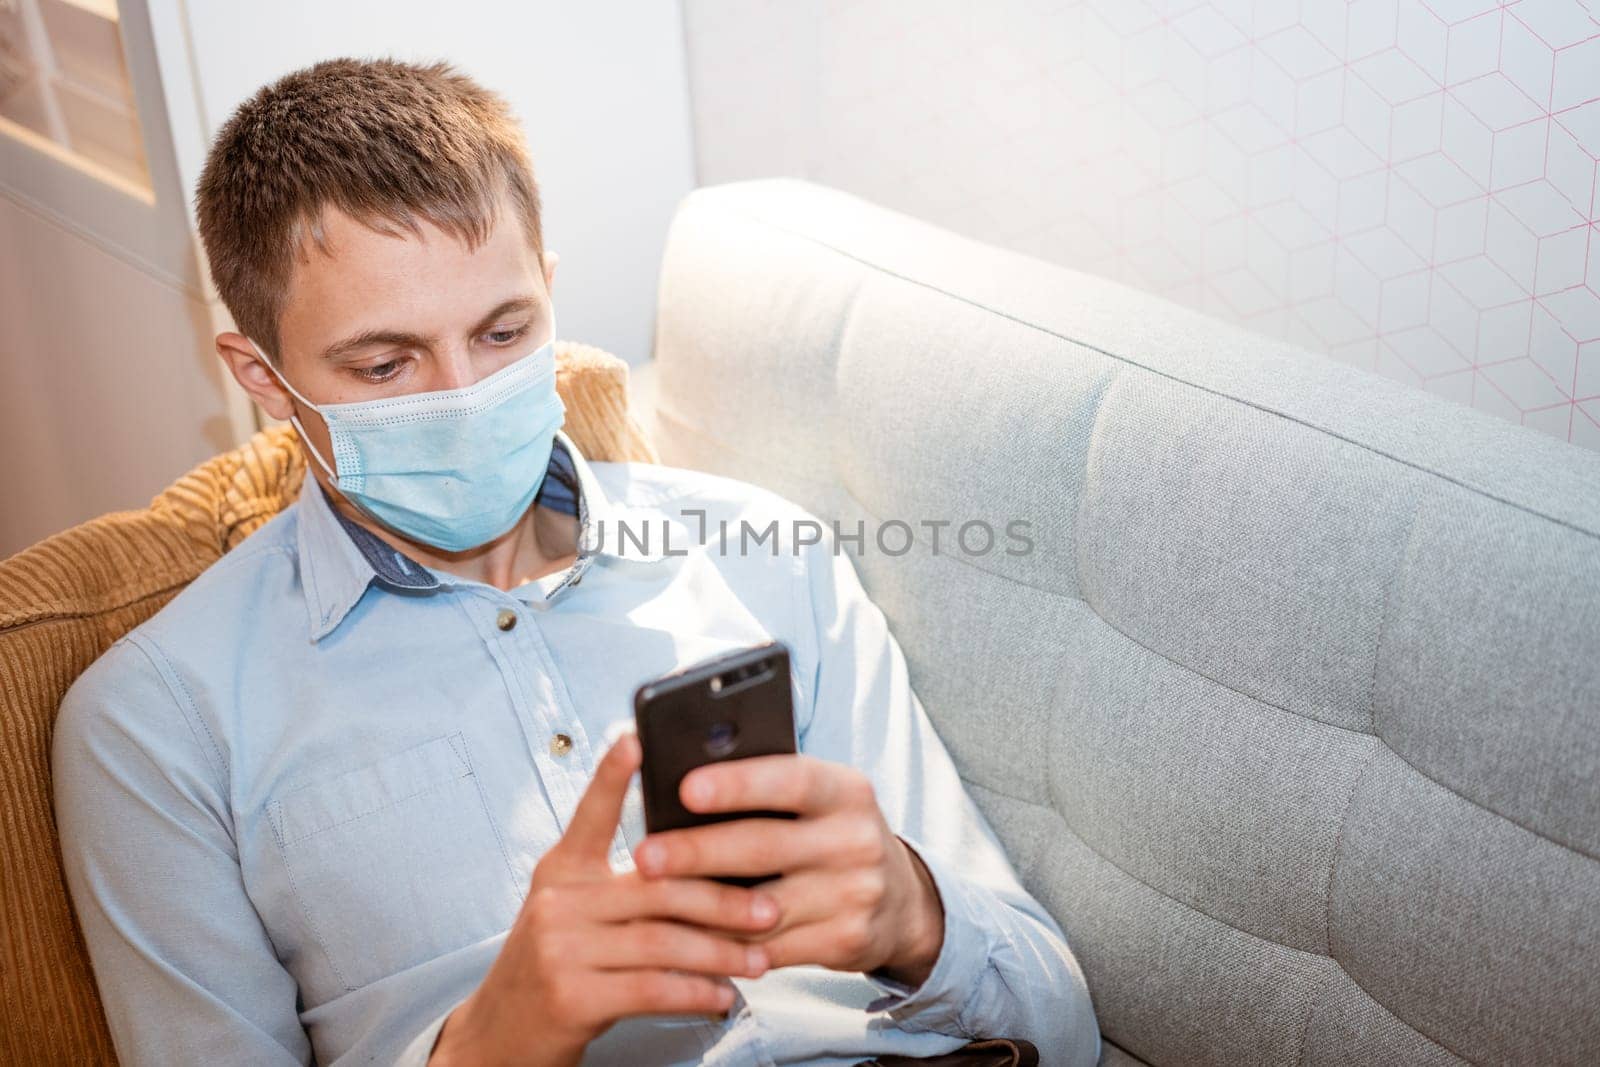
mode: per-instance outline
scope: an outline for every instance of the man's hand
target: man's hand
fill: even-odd
[[[684,777],[679,793],[685,806],[696,812],[772,810],[797,812],[798,819],[749,818],[649,835],[634,852],[639,872],[650,878],[782,874],[758,887],[777,901],[782,917],[777,925],[752,937],[764,945],[770,967],[814,962],[836,970],[877,971],[912,986],[920,985],[931,971],[943,943],[944,913],[930,874],[910,848],[886,825],[869,779],[854,768],[797,754],[735,759],[698,768]]]
[[[769,928],[780,914],[776,902],[764,891],[731,887],[700,878],[651,879],[613,872],[607,859],[629,781],[641,760],[637,738],[628,733],[605,753],[562,838],[542,857],[532,876],[530,890],[499,954],[479,988],[447,1018],[429,1064],[576,1065],[586,1045],[618,1019],[639,1014],[724,1014],[732,1004],[733,990],[725,976],[757,977],[770,967],[766,951],[748,940]]]

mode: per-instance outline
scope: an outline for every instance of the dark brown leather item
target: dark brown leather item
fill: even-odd
[[[916,1065],[930,1065],[934,1067],[1039,1067],[1039,1055],[1035,1046],[1024,1040],[1000,1039],[987,1039],[974,1042],[953,1051],[929,1057],[920,1058],[896,1055],[887,1055],[861,1062],[855,1067],[912,1067]]]

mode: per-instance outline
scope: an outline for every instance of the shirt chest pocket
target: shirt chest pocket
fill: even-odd
[[[293,789],[269,803],[268,813],[293,894],[301,908],[312,938],[325,954],[335,982],[349,991],[508,929],[523,897],[485,802],[462,733],[450,733],[331,778]]]

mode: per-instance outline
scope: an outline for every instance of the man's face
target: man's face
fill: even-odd
[[[550,296],[557,256],[548,252],[542,264],[510,202],[503,200],[490,237],[475,250],[424,221],[419,234],[382,235],[333,208],[324,213],[325,252],[309,241],[293,275],[279,321],[279,371],[298,392],[317,405],[367,400],[468,386],[535,350],[550,338],[553,327]],[[325,426],[319,416],[293,401],[269,373],[249,360],[249,344],[238,334],[222,334],[217,346],[241,383],[272,417],[283,419],[297,412],[307,435],[324,458],[332,455]]]

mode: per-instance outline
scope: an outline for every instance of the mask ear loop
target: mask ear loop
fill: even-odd
[[[284,388],[295,398],[312,410],[320,413],[320,409],[301,394],[286,380],[256,342],[247,337],[260,360]],[[310,440],[296,414],[291,414],[289,421],[297,432],[305,448],[327,474],[336,487],[339,481],[337,473],[322,457]]]

